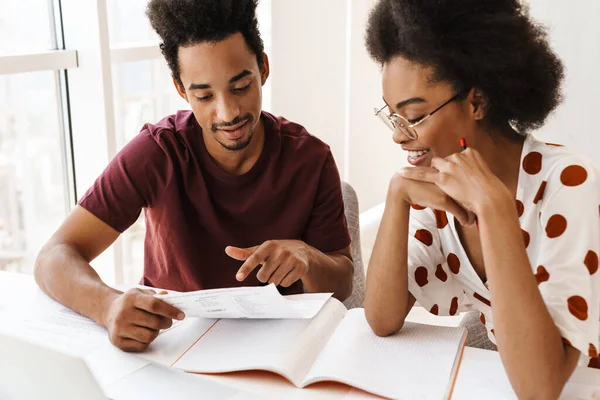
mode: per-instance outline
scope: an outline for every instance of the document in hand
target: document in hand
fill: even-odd
[[[156,362],[164,363],[188,372],[201,373],[222,373],[247,370],[266,370],[282,375],[299,388],[321,381],[337,381],[385,397],[411,399],[442,399],[450,396],[466,338],[466,331],[462,329],[408,323],[396,334],[384,338],[376,336],[367,324],[363,309],[348,310],[332,297],[314,319],[292,319],[250,320],[228,319],[212,320],[192,318],[158,338],[142,356]]]
[[[332,293],[325,293],[305,294],[295,300],[281,295],[274,284],[261,287],[245,287],[218,289],[202,290],[182,293],[176,292],[168,294],[155,296],[180,309],[189,317],[214,318],[278,319],[282,318],[295,319],[311,319],[321,310],[327,300],[331,297]]]

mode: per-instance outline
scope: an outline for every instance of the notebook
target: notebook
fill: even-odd
[[[334,381],[346,384],[383,397],[413,399],[444,399],[450,396],[468,333],[463,328],[445,327],[408,323],[396,334],[384,338],[376,336],[369,327],[362,308],[347,310],[338,300],[331,298],[314,318],[309,320],[297,319],[258,320],[223,319],[213,320],[192,318],[157,339],[143,356],[149,359],[192,373],[222,373],[250,370],[262,370],[274,372],[284,377],[297,387],[304,387],[320,381]]]

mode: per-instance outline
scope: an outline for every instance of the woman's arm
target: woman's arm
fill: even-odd
[[[380,336],[387,336],[399,330],[403,325],[406,316],[414,304],[415,300],[408,290],[407,263],[408,230],[410,206],[404,199],[402,192],[403,180],[395,176],[389,185],[384,212],[380,224],[368,269],[364,306],[366,318],[374,333]]]
[[[553,399],[558,397],[577,363],[580,351],[568,345],[563,344],[560,332],[538,288],[526,251],[513,196],[506,187],[489,169],[479,154],[471,148],[444,159],[435,158],[432,162],[432,168],[416,168],[404,171],[404,176],[422,182],[433,183],[466,208],[473,211],[478,218],[483,258],[492,297],[492,311],[498,348],[510,381],[519,398]],[[548,247],[560,247],[560,243],[551,242]],[[540,251],[548,252],[548,248]]]
[[[409,291],[409,284],[421,304],[434,314],[444,315],[450,312],[453,297],[463,295],[462,288],[453,285],[450,277],[441,282],[433,273],[437,265],[445,263],[437,237],[436,221],[431,210],[416,211],[424,214],[421,222],[415,215],[410,216],[410,205],[415,204],[432,209],[450,212],[463,224],[471,223],[474,217],[433,184],[412,181],[397,173],[390,183],[384,212],[368,268],[365,299],[365,314],[372,329],[378,336],[387,336],[397,331],[403,326],[405,318],[415,302],[415,298]],[[410,237],[409,230],[415,230],[416,226],[427,232],[430,239]],[[417,270],[421,270],[419,283],[408,275],[414,276]],[[415,271],[410,272],[408,250],[411,239],[410,266],[415,267]]]
[[[564,345],[560,334],[542,298],[525,249],[514,201],[506,191],[482,204],[476,212],[479,219],[480,238],[486,271],[492,297],[492,312],[498,349],[509,378],[518,398],[529,399],[553,399],[558,398],[566,382],[576,366],[580,352],[569,345]]]

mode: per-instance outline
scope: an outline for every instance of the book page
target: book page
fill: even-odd
[[[299,385],[324,344],[345,313],[345,308],[340,302],[332,298],[326,304],[316,317],[311,320],[298,319],[260,320],[238,320],[232,319],[220,320],[184,355],[173,366],[189,372],[216,373],[258,369],[275,372],[285,377],[293,383]]]
[[[474,348],[466,348],[452,395],[454,399],[518,400],[511,385],[498,352]],[[559,398],[563,400],[600,400],[600,371],[591,368],[577,367],[566,384]]]
[[[161,333],[149,346],[146,351],[137,354],[138,356],[150,361],[167,366],[171,366],[210,329],[218,320],[213,319],[195,318],[187,318],[177,325],[164,333]]]
[[[372,331],[366,320],[363,309],[356,308],[347,312],[318,358],[303,384],[307,385],[318,381],[329,380],[339,381],[384,397],[414,399],[444,399],[453,381],[452,371],[466,338],[465,329],[416,324],[407,322],[399,332],[388,337],[378,337]]]

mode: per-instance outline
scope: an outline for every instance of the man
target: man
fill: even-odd
[[[89,264],[135,222],[143,208],[146,218],[145,265],[142,285],[181,291],[275,283],[284,294],[307,292],[333,292],[337,298],[344,299],[351,293],[353,268],[349,247],[350,240],[344,215],[339,175],[329,147],[296,124],[261,111],[261,92],[269,74],[269,64],[258,29],[255,0],[151,0],[146,11],[152,25],[162,39],[161,49],[171,70],[175,87],[192,108],[167,117],[154,125],[146,124],[141,131],[112,161],[42,250],[36,263],[35,276],[40,287],[53,298],[107,327],[113,344],[124,350],[142,351],[175,319],[185,318],[181,311],[153,297],[154,291],[135,289],[122,293],[105,285]]]

